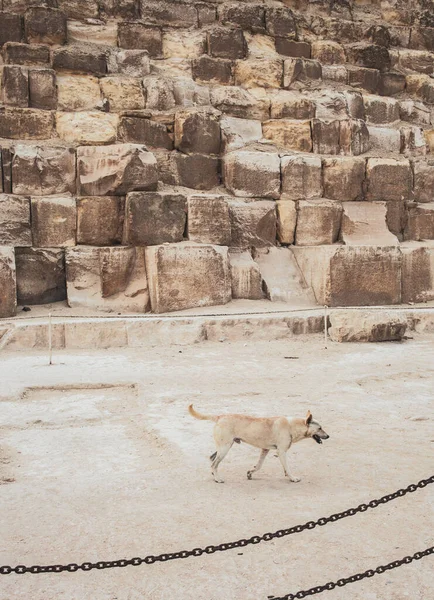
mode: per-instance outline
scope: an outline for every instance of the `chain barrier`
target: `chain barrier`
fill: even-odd
[[[268,596],[269,600],[291,600],[302,599],[306,597],[321,593],[325,591],[332,590],[337,587],[343,587],[348,584],[360,581],[399,567],[405,564],[409,564],[414,561],[429,555],[434,554],[434,547],[430,547],[423,551],[417,552],[411,556],[406,556],[405,558],[393,561],[384,566],[380,566],[375,569],[370,569],[362,573],[359,573],[346,578],[342,578],[335,582],[329,582],[323,585],[314,587],[307,590],[301,590],[296,593],[290,593],[280,597]]]
[[[139,566],[144,563],[149,565],[158,562],[165,562],[171,560],[187,558],[193,556],[197,557],[206,554],[213,554],[217,552],[230,550],[236,548],[242,548],[249,545],[287,536],[343,519],[364,512],[416,491],[434,483],[434,475],[407,487],[355,507],[342,512],[333,514],[328,517],[323,517],[315,521],[309,521],[302,525],[297,525],[287,529],[282,529],[272,533],[268,533],[217,545],[210,545],[203,548],[197,548],[170,553],[165,553],[158,555],[150,555],[143,558],[137,557],[130,559],[123,559],[111,561],[85,562],[81,564],[71,563],[67,565],[49,565],[45,566],[35,565],[28,567],[21,564],[15,567],[7,566],[0,566],[0,575],[33,573],[31,574],[47,573],[74,572],[79,570],[86,571],[97,569],[117,568],[131,566]],[[305,596],[296,596],[301,598]]]

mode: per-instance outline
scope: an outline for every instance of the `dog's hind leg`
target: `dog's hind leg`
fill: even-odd
[[[299,482],[300,478],[292,476],[289,472],[287,463],[287,459],[286,452],[278,448],[278,456],[284,470],[285,477],[286,477],[292,482]]]
[[[222,446],[218,447],[216,454],[211,466],[211,471],[215,482],[220,483],[224,483],[224,479],[220,478],[217,472],[219,464],[220,464],[229,451],[233,444],[233,441],[231,441]]]
[[[257,471],[261,468],[265,459],[269,452],[269,450],[267,449],[262,449],[261,452],[258,462],[252,469],[247,472],[247,477],[250,481],[252,478],[252,474]]]

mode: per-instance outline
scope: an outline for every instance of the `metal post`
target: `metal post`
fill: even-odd
[[[48,339],[49,345],[49,365],[52,365],[52,329],[51,312],[49,314],[48,331],[48,335],[49,341]]]
[[[327,335],[328,316],[328,309],[327,305],[324,305],[324,341],[325,345],[324,348],[327,349],[328,333]]]

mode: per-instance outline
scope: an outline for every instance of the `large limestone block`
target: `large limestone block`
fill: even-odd
[[[324,119],[329,120],[338,119],[340,120],[347,119],[350,113],[349,108],[349,104],[346,95],[341,92],[326,91],[328,92],[323,92],[317,96],[315,100],[316,110],[315,116],[319,119]]]
[[[414,188],[414,200],[417,202],[432,202],[434,199],[434,161],[430,160],[428,162],[422,161],[415,161],[413,164]]]
[[[28,146],[19,144],[15,146],[12,164],[12,186],[15,194],[28,194],[33,196],[71,193],[75,193],[76,179],[75,152],[73,148],[58,146]]]
[[[241,150],[230,153],[226,155],[223,162],[224,166],[224,181],[225,185],[235,196],[244,197],[260,197],[277,199],[280,194],[280,159],[278,153],[246,151]]]
[[[207,33],[207,43],[208,51],[210,55],[217,58],[234,59],[241,59],[245,58],[247,51],[247,45],[244,37],[243,30],[232,28],[217,27]]]
[[[369,126],[368,128],[371,151],[375,152],[376,154],[391,153],[399,153],[401,149],[401,135],[400,130],[387,127],[375,127]]]
[[[76,242],[76,202],[74,198],[64,197],[33,197],[31,200],[31,209],[33,244],[36,247],[52,248],[74,246]]]
[[[101,79],[101,90],[104,98],[108,104],[109,110],[115,112],[131,110],[145,109],[145,101],[141,84],[137,79],[130,77],[106,77]]]
[[[377,200],[381,201],[392,200],[397,201],[402,200],[406,202],[410,197],[412,186],[412,174],[409,161],[404,159],[374,158],[369,158],[367,162],[367,192],[366,196],[367,200]]]
[[[162,43],[162,32],[160,28],[155,27],[151,27],[142,23],[136,22],[120,22],[118,25],[118,43],[121,48],[139,50],[144,50],[148,53],[150,57],[161,57],[163,52]]]
[[[398,101],[392,98],[388,98],[372,95],[364,94],[363,99],[366,117],[367,122],[371,124],[380,124],[393,123],[399,121],[400,118],[399,105]]]
[[[219,113],[216,111],[192,109],[187,109],[176,113],[174,130],[175,138],[175,147],[182,152],[187,153],[218,154],[220,150],[220,134]]]
[[[297,224],[295,236],[295,244],[300,245],[309,246],[313,245],[332,244],[337,241],[341,223],[342,213],[342,204],[336,201],[322,198],[320,199],[304,200],[300,200],[298,204],[298,209]]]
[[[262,290],[262,279],[259,266],[253,259],[249,251],[231,251],[229,255],[232,289],[232,297],[235,299],[249,299],[254,300],[261,299],[265,296]]]
[[[284,61],[283,82],[283,87],[288,88],[300,82],[305,83],[311,80],[322,80],[322,70],[321,63],[316,60],[301,58],[289,58]]]
[[[192,72],[194,80],[210,85],[229,85],[233,84],[233,62],[226,59],[212,58],[205,55],[197,59],[193,59],[192,64]]]
[[[30,198],[15,196],[4,194],[0,194],[0,246],[32,246],[32,240],[30,222]]]
[[[231,242],[231,224],[228,205],[226,200],[221,196],[208,194],[192,196],[188,199],[188,239],[195,242],[219,245],[230,246]]]
[[[198,14],[195,6],[190,4],[173,3],[168,0],[140,0],[140,12],[142,18],[145,22],[166,27],[176,27],[183,28],[196,27],[198,23]]]
[[[134,19],[139,18],[140,14],[139,7],[135,0],[100,0],[98,4],[102,16],[119,18],[124,19]]]
[[[291,39],[295,39],[297,34],[297,27],[296,18],[291,9],[286,6],[273,6],[266,9],[266,30],[268,34],[274,37],[282,37]]]
[[[348,84],[357,89],[365,90],[371,94],[381,93],[382,74],[378,71],[380,70],[356,66],[350,66],[346,67],[347,73]]]
[[[401,245],[402,259],[402,303],[412,303],[425,302],[434,300],[434,242],[412,242],[406,242]]]
[[[234,73],[235,79],[235,84],[245,88],[259,87],[268,88],[280,88],[282,84],[283,72],[283,61],[279,59],[251,59],[247,60],[240,60],[236,62]]]
[[[25,13],[24,18],[24,32],[27,43],[44,43],[54,45],[61,45],[65,43],[67,35],[66,16],[63,12],[54,8],[50,8],[41,6],[29,8]]]
[[[59,137],[69,143],[84,144],[101,144],[115,142],[117,135],[118,115],[98,112],[66,113],[57,112],[56,117],[56,127]]]
[[[186,155],[179,152],[175,152],[170,155],[170,168],[171,174],[168,183],[198,190],[209,190],[219,185],[220,181],[219,170],[219,158],[202,154],[190,154]]]
[[[66,281],[64,255],[64,251],[58,249],[16,248],[16,263],[17,297],[19,304],[33,305],[44,304],[66,300]]]
[[[176,77],[173,81],[173,93],[176,105],[184,107],[205,106],[210,106],[210,91],[208,87],[200,85],[187,77]]]
[[[331,121],[327,120],[314,119],[312,126],[313,148],[314,152],[320,154],[328,154],[335,155],[339,154],[348,155],[359,155],[369,151],[369,133],[366,125],[364,121],[360,119],[336,120]]]
[[[149,149],[160,149],[173,150],[173,136],[169,133],[167,124],[157,122],[145,117],[127,117],[122,116],[120,119],[118,134],[119,141],[143,144]]]
[[[275,202],[266,200],[260,201],[242,201],[228,200],[231,223],[231,233],[232,237],[231,246],[239,248],[271,246],[276,244],[276,233],[277,227]]]
[[[149,308],[149,298],[144,255],[144,249],[131,247],[100,247],[80,246],[66,251],[67,304],[72,307],[85,307],[110,312],[146,312]]]
[[[259,266],[263,281],[263,287],[266,297],[273,302],[286,302],[298,306],[315,305],[315,300],[312,291],[306,283],[294,257],[292,250],[288,248],[268,248],[255,251],[255,259]]]
[[[300,92],[281,90],[271,96],[271,119],[282,119],[284,118],[302,120],[310,119],[314,117],[316,112],[315,103],[310,98],[303,95]]]
[[[20,66],[4,65],[1,73],[2,95],[4,104],[17,107],[29,107],[29,91],[28,74],[27,70]]]
[[[101,22],[92,23],[73,20],[69,20],[67,24],[67,43],[72,44],[91,43],[106,46],[117,46],[117,22]]]
[[[97,45],[80,43],[81,44],[73,44],[58,48],[53,51],[53,68],[57,70],[92,74],[96,76],[105,76],[108,69],[108,52],[106,48]]]
[[[402,340],[407,328],[407,320],[405,315],[394,312],[381,311],[377,313],[369,312],[362,312],[361,311],[332,311],[330,315],[330,320],[331,326],[328,331],[332,341],[341,342],[374,342],[397,341]]]
[[[147,152],[145,146],[130,144],[117,144],[103,147],[78,147],[77,152],[77,163],[79,194],[96,196],[109,195],[123,195],[132,191],[149,191],[156,190],[158,181],[157,163],[153,153]]]
[[[370,44],[365,42],[358,42],[346,46],[346,50],[348,61],[353,64],[372,69],[377,69],[380,71],[390,71],[391,63],[390,55],[386,47],[374,44]]]
[[[265,98],[258,98],[251,93],[239,87],[230,86],[226,87],[221,86],[211,89],[210,94],[211,103],[219,110],[229,116],[246,119],[250,119],[265,120],[269,118],[270,99]]]
[[[54,117],[53,113],[49,111],[30,108],[0,108],[0,138],[6,138],[20,140],[37,140],[50,139],[54,134]]]
[[[345,202],[343,205],[343,212],[341,230],[341,234],[342,240],[345,244],[357,246],[366,245],[380,245],[387,246],[398,245],[398,238],[390,232],[387,223],[387,206],[385,203],[363,202]]]
[[[174,95],[173,83],[170,79],[154,76],[149,76],[144,78],[143,85],[146,92],[146,106],[148,109],[163,110],[170,110],[175,107],[176,103]]]
[[[224,116],[220,121],[222,148],[223,152],[229,152],[241,148],[250,143],[258,141],[262,138],[262,131],[261,120],[242,119],[234,117]]]
[[[326,64],[330,65],[337,64],[343,65],[346,61],[345,51],[343,46],[337,42],[329,40],[315,40],[311,46],[311,54],[312,58],[318,60],[322,64]]]
[[[125,199],[121,196],[108,196],[94,197],[90,197],[77,198],[77,243],[85,245],[106,246],[120,244],[122,240],[125,206]]]
[[[432,75],[434,71],[434,58],[431,52],[421,50],[401,49],[399,52],[399,67],[402,69],[406,69],[428,75]]]
[[[16,296],[16,278],[15,253],[13,248],[4,246],[0,246],[0,318],[7,318],[15,315],[17,303]]]
[[[182,241],[187,217],[187,200],[182,194],[151,192],[132,192],[127,195],[124,234],[124,243],[135,246],[148,246]]]
[[[163,33],[163,54],[164,58],[170,58],[174,57],[179,58],[185,58],[189,59],[198,58],[205,52],[206,38],[205,34],[200,30],[196,32],[192,31],[181,31],[173,29]]]
[[[235,3],[233,4],[227,4],[219,5],[218,9],[220,21],[225,24],[232,24],[238,26],[243,30],[250,31],[254,33],[265,33],[265,6],[261,4],[243,3]]]
[[[322,188],[321,159],[315,156],[301,155],[290,155],[288,156],[283,156],[281,160],[282,186],[282,199],[297,200],[322,197]]]
[[[263,136],[273,142],[274,144],[287,150],[293,150],[301,152],[310,152],[312,149],[312,138],[310,121],[303,121],[283,119],[269,120],[263,123]]]
[[[36,108],[48,110],[55,110],[57,107],[57,99],[56,74],[54,70],[41,68],[37,69],[33,69],[29,71],[29,88],[30,106]]]
[[[341,202],[363,200],[366,162],[364,158],[354,157],[334,157],[323,159],[323,171],[324,197],[337,200]]]
[[[7,64],[21,65],[48,66],[50,63],[50,46],[39,44],[32,45],[19,42],[8,42],[4,44],[2,51],[4,63]]]
[[[430,151],[425,138],[423,128],[415,126],[409,126],[400,128],[401,142],[401,153],[405,156],[425,156]]]
[[[423,240],[434,240],[434,202],[429,203],[417,204],[411,205],[408,209],[408,218],[405,233],[405,238],[408,240],[414,240],[418,241]]]
[[[189,243],[146,247],[146,263],[152,311],[158,313],[180,310],[202,306],[226,304],[231,298],[231,280],[227,247]]]
[[[146,50],[138,49],[126,49],[116,48],[110,52],[108,60],[108,74],[116,74],[134,77],[142,77],[147,76],[150,72],[150,62],[148,53]]]
[[[77,75],[63,74],[57,76],[58,104],[58,109],[62,111],[88,111],[96,108],[101,105],[101,98],[100,87],[98,78],[85,75]]]
[[[313,288],[317,302],[322,305],[335,306],[364,306],[398,304],[401,302],[401,253],[397,247],[361,246],[336,246],[304,247],[294,246],[293,251],[302,272],[308,284]]]
[[[23,35],[22,18],[17,14],[11,14],[7,11],[7,7],[3,7],[3,3],[0,7],[6,11],[0,13],[0,46],[8,42],[21,42]]]
[[[278,239],[281,244],[292,244],[294,243],[297,215],[296,203],[292,200],[288,200],[280,200],[276,202],[277,214],[277,235]]]

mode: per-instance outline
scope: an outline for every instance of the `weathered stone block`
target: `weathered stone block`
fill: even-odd
[[[139,3],[135,0],[99,0],[99,7],[100,11],[103,16],[112,17],[123,19],[132,19],[139,18],[140,14],[139,7]]]
[[[99,82],[98,78],[84,75],[57,75],[58,106],[59,110],[66,111],[74,111],[91,110],[96,108],[101,105],[101,96]]]
[[[236,299],[250,299],[254,300],[263,298],[264,296],[262,289],[262,278],[258,264],[253,260],[250,252],[244,251],[243,252],[231,251],[229,255],[232,290],[232,297]]]
[[[19,66],[13,66],[7,65],[2,67],[2,84],[3,100],[4,104],[24,108],[29,106],[29,91],[28,74],[27,69]]]
[[[152,311],[158,313],[185,309],[194,307],[224,304],[231,300],[231,281],[227,247],[197,244],[189,243],[147,247],[145,252]]]
[[[108,70],[107,61],[108,52],[104,49],[100,48],[96,45],[88,44],[76,44],[53,50],[53,65],[56,70],[63,70],[94,74],[98,76],[106,75]]]
[[[343,46],[336,42],[328,40],[317,40],[312,43],[312,52],[311,54],[312,58],[318,61],[322,64],[327,64],[331,65],[336,64],[344,64],[346,61],[345,51]]]
[[[161,57],[163,52],[162,39],[162,33],[160,29],[155,27],[150,27],[141,23],[120,22],[118,26],[118,43],[121,48],[132,49],[142,49],[147,51],[151,57],[156,58]]]
[[[241,151],[236,151],[226,155],[224,159],[224,185],[236,196],[273,198],[277,199],[280,194],[280,159],[277,153],[267,152]]]
[[[28,194],[33,196],[71,193],[75,193],[75,180],[76,176],[75,161],[75,149],[58,146],[27,146],[19,144],[15,148],[12,165],[13,183],[13,194]]]
[[[57,249],[17,248],[15,257],[16,261],[17,296],[18,303],[22,305],[36,305],[62,301],[66,299],[66,280],[64,258],[64,251]]]
[[[263,123],[263,137],[273,142],[274,144],[287,150],[293,150],[303,152],[310,152],[312,149],[312,138],[310,121],[302,121],[283,119],[270,120]]]
[[[434,300],[434,246],[433,242],[425,242],[422,244],[418,242],[406,242],[401,245],[402,261],[402,303],[412,303],[425,302]]]
[[[378,124],[392,123],[400,120],[399,109],[399,103],[395,100],[391,98],[387,98],[371,95],[364,95],[363,99],[367,123]]]
[[[76,242],[76,202],[74,198],[64,197],[54,197],[35,197],[31,198],[31,211],[33,246],[38,247],[52,248],[61,247],[74,246]]]
[[[199,27],[203,27],[206,25],[213,24],[217,19],[217,7],[208,4],[202,3],[204,4],[195,4],[198,12],[198,21]]]
[[[333,120],[337,119],[339,120],[348,118],[349,114],[349,108],[346,95],[344,93],[331,91],[326,91],[318,94],[315,100],[316,110],[315,116],[319,119]]]
[[[296,38],[297,33],[296,22],[293,12],[288,8],[283,6],[281,7],[271,7],[266,9],[266,29],[268,34],[274,37],[284,37],[292,39]]]
[[[218,154],[220,150],[221,137],[220,132],[219,114],[217,111],[191,109],[187,110],[176,112],[174,129],[175,139],[175,147],[182,152],[187,153]]]
[[[282,200],[295,200],[317,198],[322,197],[321,158],[312,156],[301,156],[296,155],[292,156],[283,156],[281,160],[282,186]]]
[[[222,23],[228,23],[235,24],[243,30],[250,31],[254,33],[265,33],[265,6],[262,4],[243,4],[237,3],[235,4],[225,5],[219,6],[219,16]]]
[[[276,216],[276,207],[274,201],[242,201],[228,200],[231,223],[231,227],[232,237],[231,246],[239,248],[273,246],[276,242],[276,231],[277,227]]]
[[[127,195],[124,234],[124,243],[135,246],[149,246],[167,243],[179,242],[183,240],[187,217],[187,202],[185,196],[179,194],[150,192],[132,192]]]
[[[97,246],[107,246],[120,244],[122,240],[122,236],[125,210],[125,199],[120,196],[104,196],[100,197],[83,197],[77,199],[77,244]]]
[[[117,22],[104,22],[100,21],[92,22],[85,22],[69,20],[67,26],[67,44],[74,44],[91,43],[102,46],[117,46],[118,30]]]
[[[185,78],[176,78],[173,82],[173,93],[176,105],[187,107],[210,105],[210,92],[209,88],[198,84],[191,79]]]
[[[134,77],[142,77],[148,75],[150,72],[150,62],[148,52],[147,50],[137,49],[125,49],[116,48],[109,53],[108,60],[108,74],[116,74]]]
[[[429,75],[432,75],[434,71],[434,59],[432,52],[424,51],[401,49],[399,52],[399,67],[402,69],[406,69]]]
[[[329,329],[330,340],[337,342],[372,342],[401,341],[407,328],[407,320],[405,316],[394,313],[388,313],[383,311],[379,313],[361,313],[354,311],[345,312],[333,311],[330,316],[331,327]]]
[[[345,244],[354,246],[369,245],[391,246],[399,244],[396,236],[391,233],[387,224],[387,208],[386,203],[360,202],[345,202],[343,205],[343,212],[341,230],[341,236],[342,240]]]
[[[322,70],[321,63],[316,60],[297,58],[289,58],[284,61],[283,87],[288,88],[292,86],[296,81],[319,80],[322,78]]]
[[[315,103],[307,97],[293,91],[285,91],[281,90],[271,97],[271,119],[281,119],[285,118],[301,120],[315,118]]]
[[[106,101],[110,111],[117,112],[124,110],[136,110],[145,108],[145,101],[142,88],[140,81],[131,77],[106,77],[101,79],[100,84],[103,96]]]
[[[228,29],[223,27],[219,27],[207,33],[208,53],[215,58],[234,59],[242,59],[246,56],[247,50],[247,45],[242,30],[238,29]]]
[[[1,161],[2,175],[2,183],[0,186],[0,190],[6,193],[12,193],[12,160],[13,154],[10,148],[0,148]]]
[[[32,246],[32,240],[30,224],[30,199],[26,197],[13,196],[4,194],[0,194],[0,246]]]
[[[4,246],[0,246],[0,318],[7,318],[15,315],[17,303],[16,298],[16,278],[15,253],[13,248]]]
[[[118,133],[119,140],[123,142],[129,142],[141,144],[145,144],[148,149],[159,149],[161,148],[169,150],[173,149],[173,141],[172,137],[168,132],[166,124],[155,122],[148,118],[136,117],[120,117]]]
[[[277,238],[281,244],[294,244],[297,217],[296,203],[291,200],[280,200],[276,202],[277,214]]]
[[[323,160],[323,170],[324,196],[331,199],[338,200],[343,202],[361,200],[363,200],[366,162],[364,158],[342,157],[336,157],[334,158],[327,158]]]
[[[199,195],[188,198],[188,239],[195,242],[228,246],[231,244],[231,225],[228,205],[224,197],[215,195]]]
[[[211,84],[231,84],[233,79],[232,72],[232,63],[230,60],[213,58],[207,56],[203,56],[198,59],[194,59],[192,62],[193,79]]]
[[[258,141],[262,138],[262,126],[260,121],[256,120],[241,119],[233,117],[225,117],[220,120],[221,133],[222,151],[227,152],[241,148],[250,143]]]
[[[434,240],[434,202],[429,203],[417,204],[408,207],[408,217],[405,232],[405,239],[418,241],[427,240]]]
[[[16,14],[11,14],[6,11],[4,12],[0,12],[0,48],[4,44],[8,42],[21,42],[22,38],[22,20],[20,15]]]
[[[56,126],[57,132],[60,138],[69,143],[84,144],[101,144],[115,142],[117,135],[117,129],[119,117],[115,114],[110,114],[98,112],[82,112],[74,113],[68,112],[62,113],[58,112],[56,115]]]
[[[346,48],[348,62],[367,68],[376,69],[382,72],[385,71],[389,71],[391,66],[391,60],[388,50],[383,46],[381,46],[364,42],[356,42],[358,43],[347,45]]]
[[[30,106],[34,108],[49,110],[54,110],[57,106],[57,96],[56,75],[54,70],[48,69],[31,69],[29,72],[29,98]]]
[[[378,158],[369,158],[367,162],[367,192],[366,199],[383,201],[388,200],[409,200],[412,187],[412,174],[409,160]]]
[[[311,200],[300,200],[298,204],[298,209],[297,224],[295,236],[295,244],[309,246],[327,244],[332,244],[337,241],[341,223],[342,213],[342,205],[337,201],[325,199],[315,199]]]
[[[311,58],[311,44],[307,42],[295,41],[290,39],[279,37],[275,37],[275,48],[278,53],[282,55],[291,57],[300,58]]]
[[[219,87],[211,89],[211,102],[217,109],[222,111],[226,115],[240,118],[264,120],[269,118],[269,113],[270,103],[269,99],[263,98],[257,98],[247,91],[240,88],[232,87]]]
[[[146,92],[146,106],[148,109],[165,110],[169,110],[175,107],[176,102],[175,101],[173,85],[173,81],[160,77],[151,76],[144,78],[143,85]]]
[[[50,63],[50,51],[49,46],[43,45],[33,45],[17,42],[8,42],[4,44],[2,53],[4,62],[6,64],[38,66],[48,66]]]
[[[39,7],[34,7],[27,10],[24,17],[24,30],[27,43],[43,43],[57,45],[65,44],[67,35],[66,22],[66,16],[62,11],[55,8]]]
[[[109,312],[115,311],[128,312],[146,312],[149,308],[149,297],[143,248],[121,247],[100,247],[81,246],[66,250],[66,268],[68,305],[72,307],[82,307],[92,308]]]
[[[101,147],[78,147],[77,152],[77,163],[79,194],[83,196],[88,195],[94,196],[109,195],[124,195],[132,191],[151,191],[156,190],[158,181],[157,163],[153,153],[147,152],[145,146],[130,144],[117,144]]]
[[[164,58],[182,58],[187,59],[198,58],[206,52],[206,34],[200,30],[196,31],[188,30],[188,31],[173,29],[166,31],[163,35],[163,54]]]
[[[347,67],[348,83],[351,86],[365,90],[373,94],[379,92],[381,80],[380,71],[376,69],[370,69],[362,67]]]
[[[425,156],[429,151],[424,134],[424,130],[420,127],[414,126],[400,127],[401,143],[401,153],[405,156]]]
[[[159,25],[166,27],[178,27],[185,28],[198,26],[198,16],[195,6],[188,4],[174,3],[167,0],[141,0],[140,5],[140,11],[142,19],[148,23]]]
[[[331,121],[314,119],[312,125],[313,149],[316,154],[330,154],[359,155],[369,150],[369,133],[364,121],[356,119],[340,120]]]
[[[174,152],[171,156],[171,163],[174,174],[175,181],[175,185],[179,185],[198,190],[209,190],[220,184],[219,167],[219,162],[218,158],[201,154],[193,154],[185,155],[179,152]]]
[[[378,92],[381,96],[393,96],[400,93],[404,91],[406,84],[406,80],[405,76],[401,73],[393,72],[388,72],[384,73],[381,73],[379,84],[377,88]]]
[[[427,162],[418,160],[413,163],[414,191],[413,189],[414,197],[415,202],[424,202],[428,203],[433,201],[434,179],[434,161],[431,160]]]
[[[429,125],[430,123],[431,117],[429,108],[422,103],[417,101],[411,100],[404,100],[399,103],[399,108],[400,120],[408,122],[418,124]]]
[[[368,129],[369,133],[370,149],[378,153],[388,153],[390,152],[399,153],[401,149],[401,135],[399,129],[395,129],[387,127],[377,127],[369,126]]]

